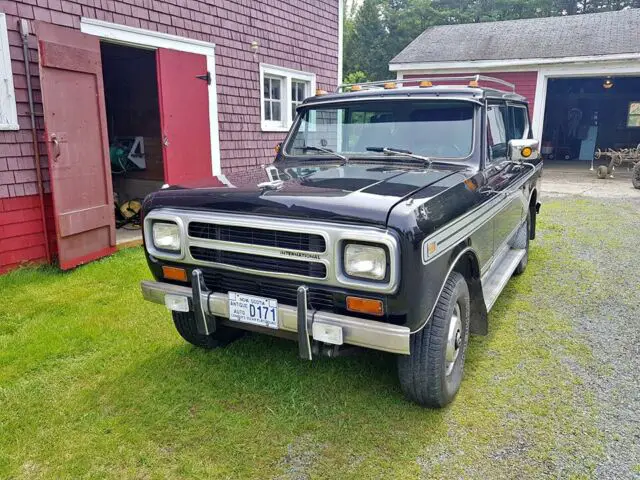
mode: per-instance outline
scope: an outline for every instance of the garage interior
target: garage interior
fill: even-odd
[[[597,150],[635,148],[640,142],[640,116],[636,112],[640,112],[640,77],[602,77],[548,79],[542,142],[542,152],[546,160],[558,161],[582,161],[591,163]]]
[[[162,186],[165,178],[161,140],[160,112],[158,91],[156,57],[155,51],[110,43],[101,42],[101,50],[110,158],[114,197],[114,207],[117,243],[133,241],[140,237],[139,207],[144,197]]]

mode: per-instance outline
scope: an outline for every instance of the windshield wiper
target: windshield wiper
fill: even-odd
[[[349,159],[345,156],[333,151],[333,150],[321,147],[315,146],[308,146],[306,145],[302,147],[302,151],[305,152],[310,150],[313,151],[317,151],[326,153],[334,156],[341,159],[342,160],[346,163],[348,163]]]
[[[432,162],[430,158],[425,156],[415,154],[408,150],[404,149],[389,147],[366,147],[366,151],[378,152],[383,153],[387,155],[399,155],[408,157],[423,161],[425,164],[430,165]]]

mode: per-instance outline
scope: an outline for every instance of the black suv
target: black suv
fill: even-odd
[[[222,187],[174,185],[152,194],[143,201],[144,239],[149,266],[156,280],[141,283],[145,299],[168,306],[178,331],[189,343],[209,349],[228,344],[244,329],[297,340],[301,358],[337,354],[350,345],[396,353],[400,383],[408,398],[423,405],[439,407],[451,402],[460,386],[469,334],[487,334],[487,314],[512,274],[522,273],[527,266],[529,241],[535,237],[538,185],[542,167],[537,141],[532,139],[526,99],[514,93],[513,85],[494,78],[478,76],[397,81],[341,86],[334,95],[320,91],[297,108],[298,115],[273,164],[247,175],[247,184]],[[510,91],[485,87],[490,82]]]

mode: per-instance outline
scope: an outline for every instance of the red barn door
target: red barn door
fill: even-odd
[[[100,47],[98,38],[67,28],[44,23],[36,23],[40,61],[40,79],[43,104],[51,188],[53,200],[59,263],[61,269],[68,269],[115,252],[115,233],[110,166],[109,158]]]
[[[210,135],[208,79],[206,56],[161,48],[157,52],[157,65],[165,179],[167,184],[176,184],[212,178],[212,168],[211,141]]]

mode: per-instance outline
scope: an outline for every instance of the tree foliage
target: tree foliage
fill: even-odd
[[[344,26],[344,72],[345,78],[353,79],[352,73],[359,72],[358,77],[370,80],[389,78],[388,62],[414,39],[427,28],[434,25],[472,23],[529,18],[593,13],[640,7],[640,0],[364,0],[358,9],[351,8],[347,13]]]

